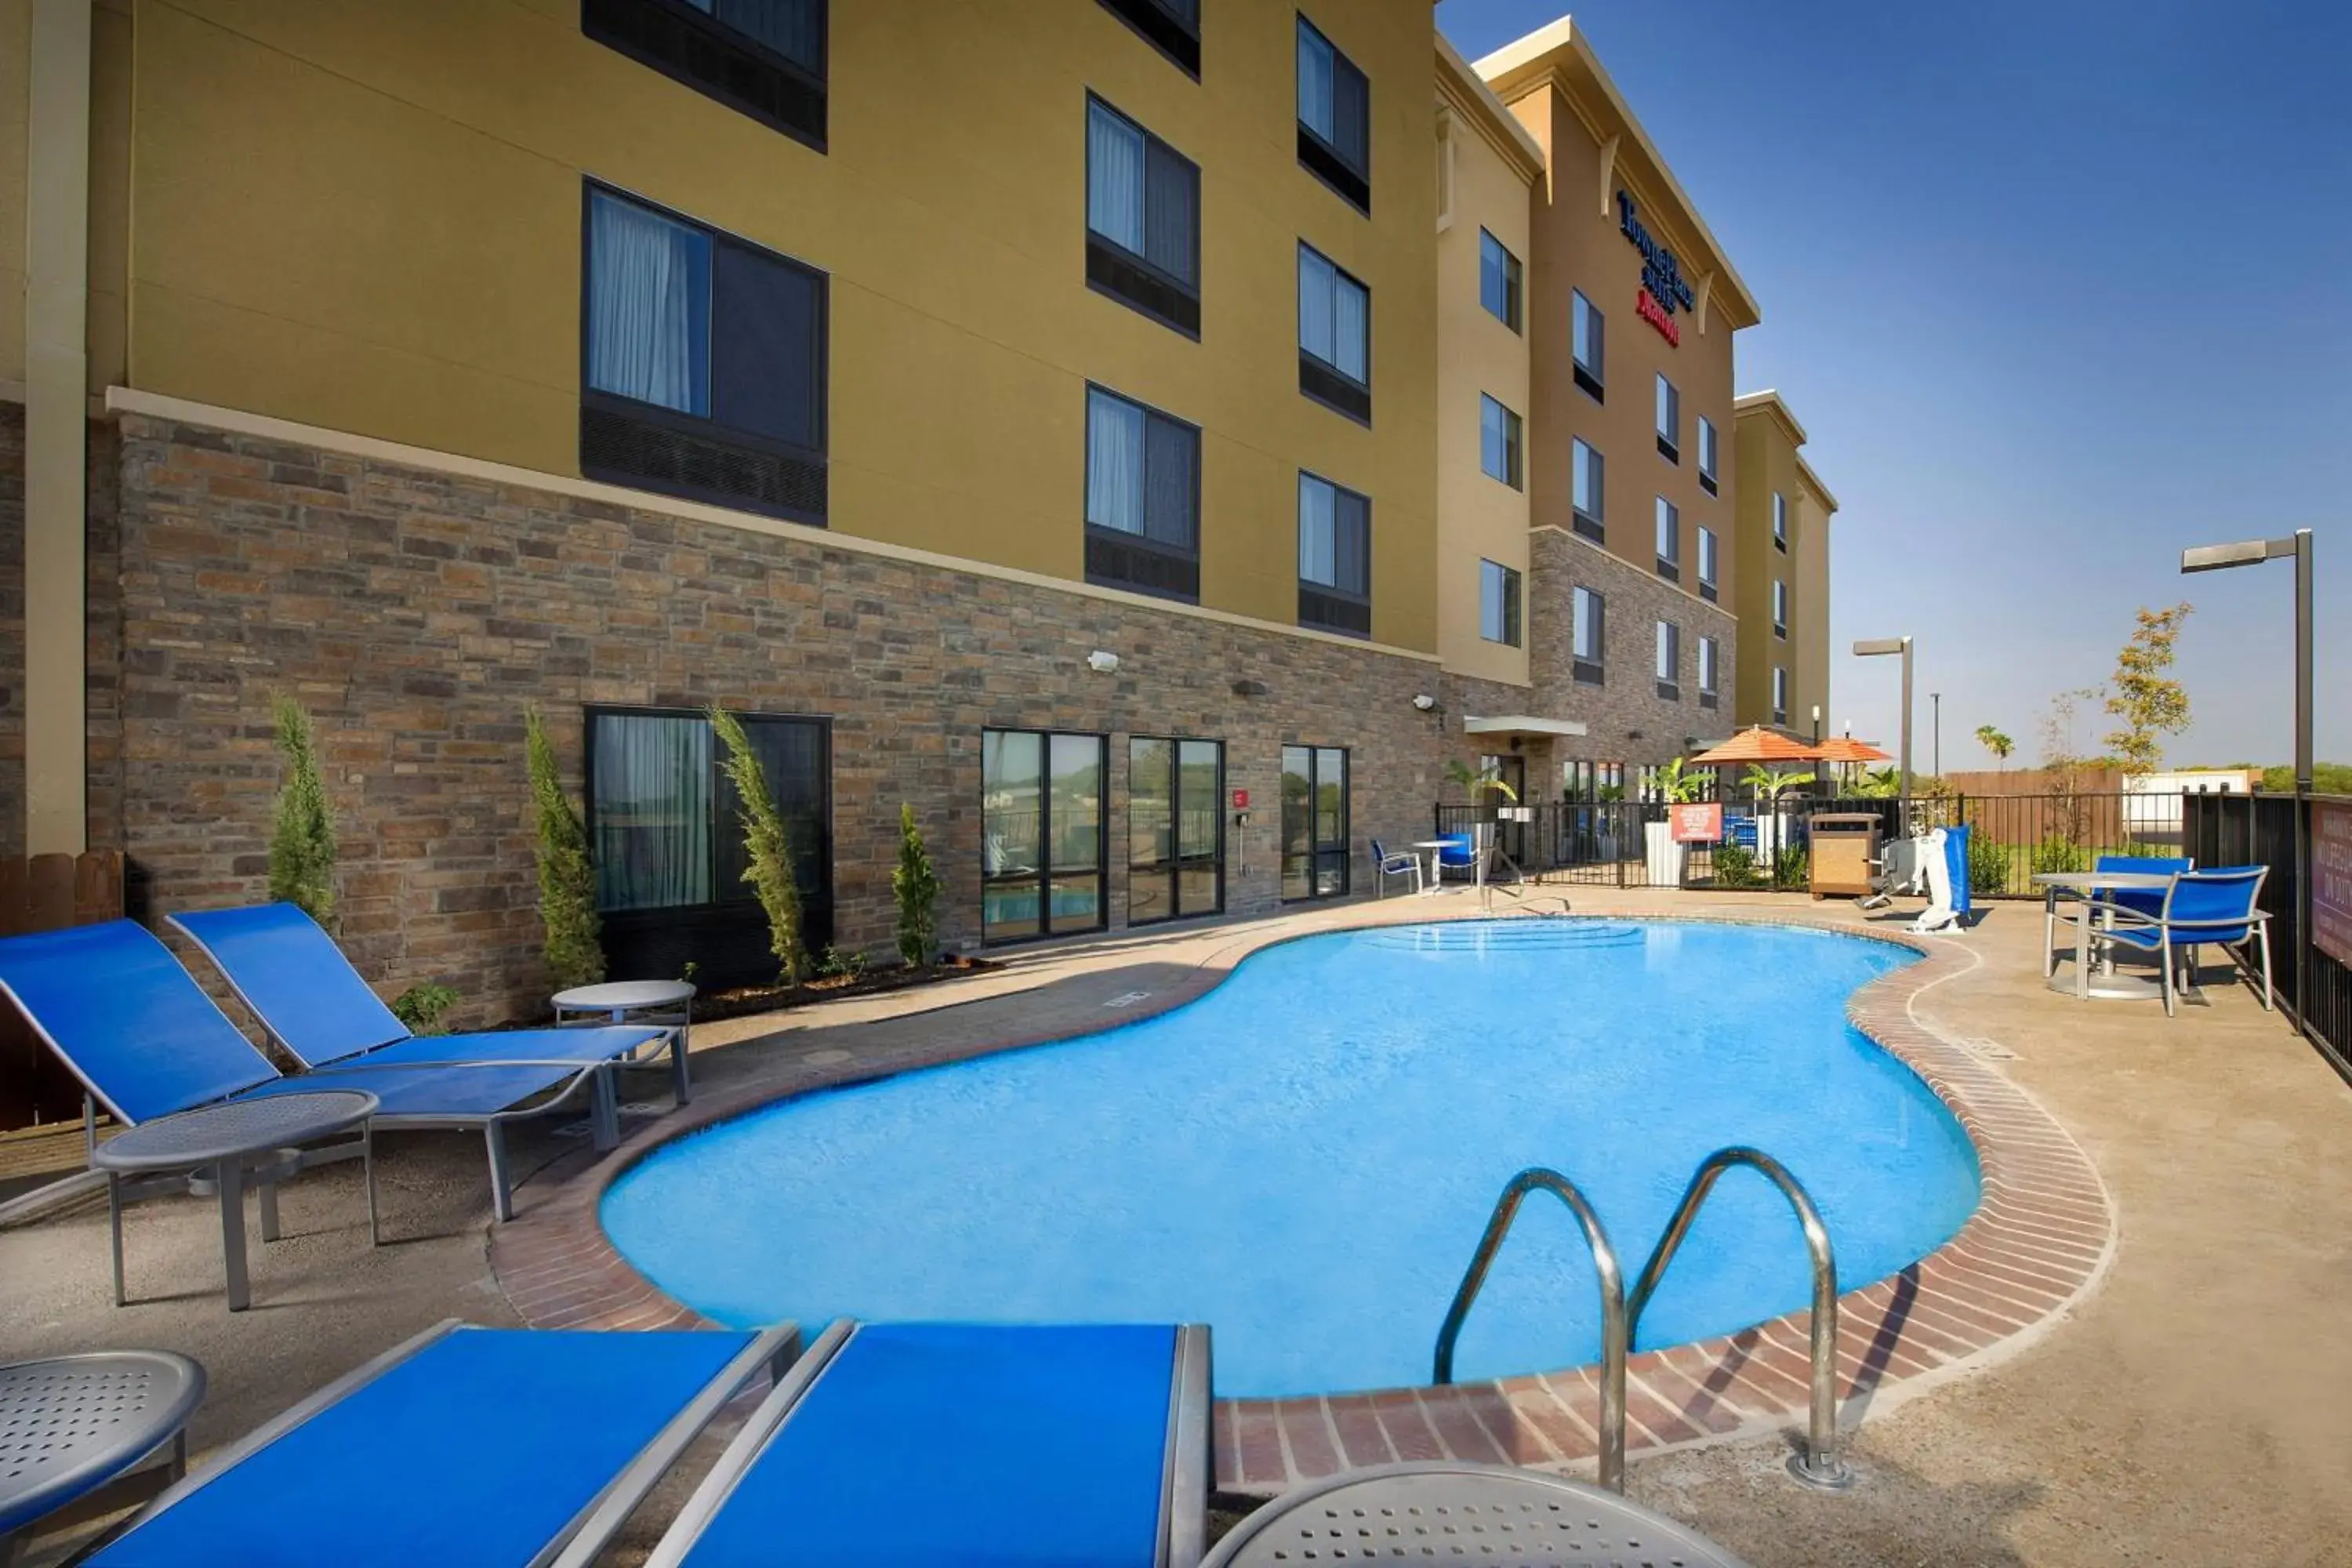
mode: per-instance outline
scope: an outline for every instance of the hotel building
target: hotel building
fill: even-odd
[[[585,804],[615,973],[744,977],[766,961],[703,708],[741,711],[794,833],[814,943],[887,952],[899,804],[912,805],[943,878],[942,937],[989,945],[1367,892],[1369,841],[1423,838],[1450,761],[1490,757],[1537,800],[1588,791],[1730,726],[1748,658],[1731,341],[1758,308],[1583,41],[1565,21],[1470,68],[1433,35],[1425,5],[1253,0],[538,0],[373,8],[268,0],[0,0],[0,854],[121,847],[151,912],[260,895],[272,789],[271,697],[296,696],[318,726],[341,842],[341,936],[373,977],[456,984],[473,1016],[529,1013],[544,1002],[520,726],[537,706]]]

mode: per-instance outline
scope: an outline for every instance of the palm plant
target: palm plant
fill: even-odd
[[[1446,773],[1450,781],[1462,787],[1475,800],[1481,792],[1491,791],[1515,805],[1519,800],[1516,790],[1500,777],[1498,769],[1491,765],[1474,770],[1456,758],[1449,758],[1446,764]]]
[[[1753,792],[1759,805],[1768,800],[1777,805],[1780,795],[1786,790],[1815,783],[1816,774],[1810,772],[1781,774],[1759,763],[1750,763],[1741,781],[1742,786]]]
[[[1650,770],[1648,782],[1653,791],[1663,800],[1675,804],[1689,804],[1699,800],[1704,790],[1706,782],[1704,771],[1688,765],[1686,758],[1676,756],[1665,764]]]

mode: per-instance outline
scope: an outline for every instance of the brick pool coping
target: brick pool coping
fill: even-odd
[[[1891,942],[1923,954],[1921,961],[1869,982],[1849,999],[1848,1020],[1918,1074],[1967,1130],[1979,1157],[1983,1199],[1958,1234],[1925,1258],[1839,1299],[1838,1383],[1843,1425],[2025,1347],[2094,1288],[2114,1254],[2113,1208],[2095,1168],[2063,1126],[1995,1067],[1919,1020],[1913,1003],[1926,990],[1978,967],[1978,954],[1959,942],[1921,939],[1782,906],[1768,915],[1594,909],[1580,899],[1578,915],[1796,926]],[[1347,1394],[1217,1401],[1213,1426],[1218,1489],[1262,1497],[1348,1468],[1403,1459],[1452,1458],[1574,1470],[1595,1458],[1598,1381],[1590,1366],[1493,1380]],[[836,1061],[782,1060],[779,1072],[705,1096],[630,1135],[614,1156],[584,1164],[515,1220],[492,1228],[488,1257],[501,1289],[520,1317],[532,1326],[645,1329],[698,1325],[705,1321],[645,1279],[613,1247],[599,1223],[599,1202],[610,1184],[657,1146],[763,1106],[813,1091],[1100,1032],[1099,1016],[1055,1030],[940,1038]],[[1627,1379],[1629,1456],[1803,1425],[1809,1404],[1808,1311],[1799,1310],[1741,1331],[1632,1356]],[[1234,933],[1121,1021],[1180,1007],[1213,988],[1248,955],[1282,942],[1355,926],[1482,917],[1477,907],[1430,907],[1412,898],[1348,909],[1344,923],[1297,929],[1290,921]]]

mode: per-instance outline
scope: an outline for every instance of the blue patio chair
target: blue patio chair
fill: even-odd
[[[2114,924],[2119,914],[2126,924],[2144,924],[2159,920],[2168,889],[2111,889],[2088,897],[2063,890],[2045,899],[2044,978],[2054,973],[2059,955],[2056,941],[2058,928],[2090,921],[2095,938],[2102,928]],[[2135,873],[2172,877],[2192,868],[2194,861],[2182,858],[2101,855],[2095,859],[2095,871]]]
[[[1384,848],[1380,839],[1372,838],[1370,847],[1376,868],[1376,887],[1380,895],[1385,897],[1385,879],[1391,876],[1408,876],[1414,892],[1422,891],[1423,885],[1423,868],[1419,855],[1410,852],[1391,853]]]
[[[2266,914],[2256,906],[2268,867],[2254,866],[2183,872],[2176,877],[2154,921],[2116,911],[2116,924],[2099,934],[2118,957],[2130,952],[2157,957],[2162,967],[2163,997],[2168,1016],[2174,1016],[2179,984],[2174,961],[2176,952],[2184,954],[2184,967],[2192,981],[2200,946],[2217,945],[2231,957],[2234,967],[2251,978],[2253,967],[2249,944],[2258,949],[2265,1011],[2273,1006]]]
[[[1209,1332],[1204,1326],[860,1324],[835,1322],[780,1382],[696,1490],[647,1560],[647,1568],[748,1568],[772,1563],[985,1563],[1006,1568],[1192,1568],[1202,1552],[1211,1469]],[[585,1568],[578,1542],[555,1568]]]
[[[2102,855],[2095,858],[2094,871],[2173,876],[2193,869],[2194,860],[2188,858]],[[2159,889],[2118,889],[2103,891],[2095,901],[2155,920],[2161,915],[2166,892]]]
[[[551,1059],[611,1061],[631,1066],[641,1047],[667,1044],[676,1102],[682,1107],[690,1096],[683,1032],[640,1026],[604,1026],[417,1037],[379,998],[326,931],[293,903],[280,903],[180,913],[167,920],[203,951],[278,1045],[307,1068],[457,1060]],[[616,1128],[599,1125],[599,1148],[617,1142]]]
[[[545,1031],[555,1045],[577,1036],[585,1047],[531,1060],[515,1054],[492,1062],[419,1051],[412,1060],[367,1059],[291,1077],[282,1074],[226,1017],[157,938],[132,921],[116,921],[0,940],[0,988],[84,1085],[88,1097],[125,1126],[239,1096],[317,1089],[362,1089],[379,1097],[375,1127],[480,1129],[485,1135],[495,1211],[501,1220],[511,1217],[510,1184],[502,1136],[506,1121],[571,1110],[581,1100],[610,1095],[602,1050],[592,1031]],[[121,1295],[120,1212],[115,1215],[117,1290]]]
[[[1475,830],[1438,835],[1442,846],[1436,853],[1437,877],[1442,883],[1446,870],[1475,872],[1478,860]]]
[[[186,1568],[238,1563],[260,1568],[332,1563],[340,1568],[520,1568],[593,1558],[730,1397],[759,1375],[791,1361],[799,1339],[791,1324],[756,1332],[705,1331],[611,1331],[491,1329],[446,1322],[361,1366],[223,1451],[213,1462],[168,1489],[84,1561],[92,1568]]]

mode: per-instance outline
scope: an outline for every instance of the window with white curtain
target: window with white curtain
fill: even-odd
[[[1369,82],[1364,74],[1302,15],[1297,21],[1298,155],[1300,163],[1359,210],[1370,213]]]
[[[1717,437],[1717,428],[1709,418],[1702,415],[1696,417],[1698,458],[1697,462],[1699,479],[1702,489],[1711,495],[1719,494]]]
[[[1515,332],[1521,329],[1522,268],[1519,260],[1492,233],[1481,227],[1480,236],[1480,296],[1483,308]]]
[[[1486,475],[1515,489],[1521,488],[1522,422],[1518,415],[1490,396],[1481,394],[1481,440],[1482,469]]]
[[[1775,667],[1772,672],[1771,691],[1772,696],[1773,721],[1777,723],[1786,723],[1788,716],[1788,669],[1784,667]]]
[[[1572,591],[1572,651],[1575,663],[1574,678],[1580,682],[1600,683],[1605,658],[1605,600],[1601,594],[1580,585]]]
[[[1717,536],[1712,529],[1702,525],[1697,530],[1697,574],[1702,589],[1712,589],[1717,586]]]
[[[1604,396],[1604,318],[1580,290],[1571,290],[1572,362],[1575,384],[1597,401]]]
[[[1571,438],[1572,522],[1575,532],[1597,542],[1605,542],[1604,467],[1601,454],[1580,438]]]
[[[1714,695],[1718,689],[1717,666],[1718,646],[1717,639],[1710,636],[1703,636],[1698,639],[1697,653],[1698,685],[1702,695]]]
[[[1197,166],[1121,113],[1090,95],[1087,104],[1088,285],[1192,336],[1199,331],[1199,174]]]
[[[1679,627],[1675,623],[1661,620],[1656,623],[1656,666],[1655,678],[1660,688],[1678,687],[1680,637]],[[1672,695],[1662,689],[1660,696]]]
[[[1658,574],[1672,580],[1677,580],[1680,559],[1679,511],[1675,505],[1662,496],[1655,499],[1655,558]]]
[[[1773,539],[1776,549],[1783,552],[1787,550],[1788,531],[1788,512],[1785,496],[1776,490],[1771,497],[1771,523]]]
[[[737,796],[719,765],[725,752],[702,714],[646,710],[592,710],[588,717],[588,828],[595,868],[598,908],[609,913],[742,902],[754,895],[740,875],[746,864]],[[739,715],[786,828],[798,884],[812,898],[829,890],[829,733],[824,720]]]
[[[586,199],[581,463],[589,477],[821,524],[826,512],[825,440],[826,278],[811,268],[737,237],[590,183]]]
[[[1784,639],[1787,636],[1789,600],[1788,587],[1785,580],[1775,580],[1772,584],[1771,605],[1774,636]]]
[[[1370,421],[1370,293],[1364,285],[1309,246],[1298,247],[1298,311],[1301,392],[1339,411]]]
[[[1480,563],[1480,627],[1483,639],[1516,647],[1522,642],[1521,621],[1522,576],[1517,570],[1483,558]]]
[[[1370,500],[1366,496],[1302,469],[1298,479],[1298,543],[1299,624],[1362,636],[1370,631]]]
[[[1199,513],[1199,433],[1197,427],[1097,386],[1087,388],[1086,521],[1090,530],[1103,530],[1140,541],[1156,552],[1197,557]],[[1089,552],[1089,581],[1098,577],[1094,552]]]
[[[1670,462],[1679,463],[1679,395],[1677,388],[1661,373],[1656,378],[1655,420],[1657,450]]]

